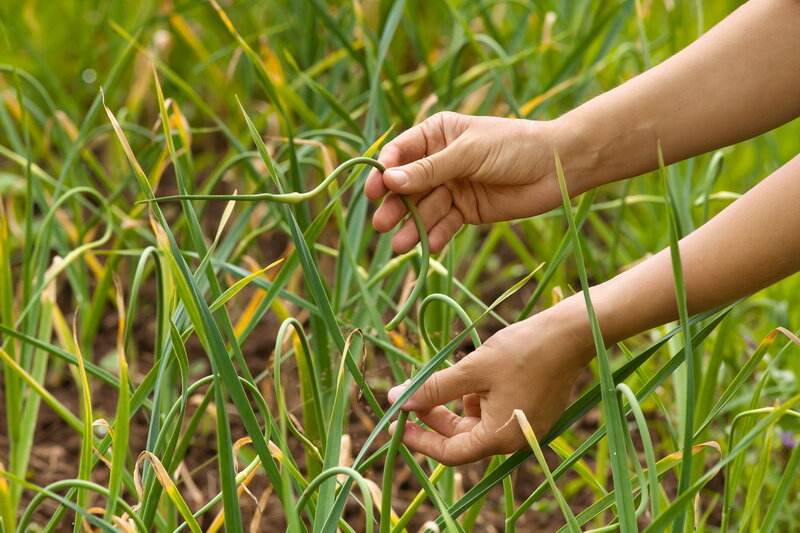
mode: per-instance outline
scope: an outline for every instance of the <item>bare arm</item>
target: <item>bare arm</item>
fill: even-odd
[[[566,165],[573,165],[572,177],[582,182],[577,188],[582,191],[600,184],[641,174],[657,168],[656,139],[661,140],[666,160],[670,163],[753,137],[800,116],[800,0],[750,0],[685,49],[653,68],[566,114],[560,120],[565,138],[559,143],[571,148],[574,153],[562,156]]]
[[[562,413],[577,375],[595,355],[584,299],[579,293],[541,313],[498,332],[482,346],[455,365],[433,375],[403,408],[416,411],[420,419],[435,431],[427,431],[409,423],[402,438],[407,445],[446,464],[462,464],[493,454],[506,453],[524,446],[523,436],[515,425],[507,423],[514,409],[523,409],[539,435],[544,435]],[[690,313],[699,313],[752,293],[800,269],[800,160],[798,156],[679,243]],[[606,343],[610,344],[677,318],[677,310],[670,254],[667,249],[590,291]],[[459,398],[464,398],[465,416],[456,415],[443,405]],[[390,401],[399,397],[402,385],[389,392]]]
[[[369,177],[366,192],[375,199],[387,192],[415,194],[433,241],[439,249],[464,222],[474,223],[536,215],[561,203],[552,165],[552,145],[558,145],[572,195],[602,184],[653,170],[657,165],[656,145],[660,138],[667,161],[675,161],[759,134],[800,115],[800,0],[751,0],[694,44],[662,64],[552,122],[509,121],[484,117],[443,116],[400,135],[386,151],[386,163],[395,168]],[[447,464],[462,464],[493,454],[509,452],[525,445],[520,430],[508,422],[514,408],[523,409],[539,435],[544,435],[562,413],[577,375],[595,355],[584,299],[578,294],[535,316],[503,329],[457,364],[434,374],[406,404],[433,432],[409,423],[402,439],[409,446]],[[798,156],[679,243],[690,313],[698,313],[752,293],[800,269],[800,160]],[[667,249],[607,282],[590,289],[605,341],[608,345],[678,317],[670,253]],[[386,232],[403,218],[399,200],[390,196],[375,216],[376,228]],[[395,247],[402,252],[416,242],[413,226],[407,225],[396,234]],[[458,398],[464,399],[464,416],[458,416],[443,405]],[[389,400],[398,398],[401,386],[390,391]]]
[[[726,304],[753,293],[800,270],[800,156],[797,156],[701,227],[680,241],[681,260],[690,314],[694,314]],[[591,293],[606,342],[613,343],[677,318],[677,308],[669,249],[663,250],[635,267],[592,289]],[[562,303],[569,314],[584,306],[583,299],[572,296]],[[584,320],[585,312],[581,315],[584,331],[588,331],[588,322]],[[590,333],[584,337],[590,341]]]
[[[411,194],[422,216],[434,251],[439,251],[463,224],[476,224],[533,216],[560,205],[560,196],[552,158],[552,145],[557,144],[565,167],[570,193],[574,195],[602,184],[642,174],[657,167],[656,142],[660,139],[667,162],[673,162],[757,135],[800,115],[800,0],[751,0],[691,45],[668,60],[553,121],[544,122],[458,115],[454,113],[439,114],[401,134],[382,149],[380,159],[389,169],[383,174],[373,170],[365,185],[366,194],[375,201],[392,191],[375,213],[374,224],[379,231],[389,231],[402,220],[407,210],[396,194]],[[419,240],[414,225],[408,221],[392,240],[396,251],[407,252]]]

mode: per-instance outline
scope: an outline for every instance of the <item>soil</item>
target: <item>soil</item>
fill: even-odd
[[[44,402],[40,409],[27,479],[38,486],[77,476],[80,439]],[[183,470],[178,480],[179,486],[191,509],[197,509],[220,490],[214,464],[216,445],[212,412],[198,430],[185,458]],[[249,487],[250,493],[241,495],[244,522],[251,531],[281,531],[285,529],[283,512],[264,475],[256,475]],[[130,361],[131,374],[138,383],[152,363],[152,324],[147,319],[148,298],[152,298],[155,287],[144,287],[136,325],[138,354]],[[269,365],[278,326],[277,320],[269,313],[265,321],[245,344],[244,354],[252,373],[257,374]],[[548,496],[529,509],[517,523],[517,531],[555,531],[565,523],[554,500]],[[365,403],[354,394],[351,400],[348,437],[353,451],[359,450],[376,420]],[[503,492],[500,486],[491,491],[474,530],[491,532],[504,530]],[[72,412],[79,413],[78,392],[73,376],[67,370],[48,375],[48,390]],[[393,509],[401,513],[421,488],[402,460],[398,460],[395,482]],[[530,460],[514,474],[515,501],[518,505],[545,480],[539,468]],[[368,358],[364,376],[374,385],[380,401],[384,401],[390,374],[384,359],[378,351]],[[116,316],[107,315],[94,342],[93,361],[98,364],[115,349]],[[112,388],[93,380],[93,417],[112,419],[117,397]],[[134,458],[145,448],[149,420],[141,410],[132,417],[129,446],[130,456]],[[456,469],[457,492],[465,492],[480,479],[489,461],[481,462]],[[187,349],[197,377],[207,375],[206,356],[196,339],[190,339]],[[568,495],[570,505],[576,514],[591,505],[596,497],[586,487]],[[426,521],[438,517],[438,512],[426,501],[409,524],[408,531],[417,531]],[[595,409],[576,425],[575,431],[578,436],[589,436],[597,427],[599,412]],[[5,408],[0,411],[0,462],[8,464],[8,444]],[[46,500],[35,512],[34,523],[45,525],[57,507],[53,500]],[[356,525],[363,519],[362,510],[351,501],[345,512],[349,523]],[[299,394],[291,385],[292,367],[288,364],[283,368],[286,390],[296,404]],[[231,411],[231,424],[234,440],[244,436],[245,432],[235,412]],[[107,482],[108,470],[101,462],[93,471],[93,480],[103,485]],[[379,465],[367,472],[367,477],[380,485],[382,473]],[[73,516],[67,513],[57,531],[72,531]],[[578,391],[594,381],[588,370],[577,385]],[[220,508],[203,516],[201,527],[207,528]],[[570,472],[558,483],[562,488],[569,487],[576,474]],[[551,450],[545,449],[548,461],[553,468],[560,461]],[[303,459],[302,447],[294,441],[294,456]],[[486,339],[496,326],[482,327],[481,336]],[[515,296],[517,309],[524,304],[526,294]],[[265,380],[261,390],[272,391],[272,384]],[[98,496],[91,502],[101,508],[104,502]],[[0,398],[4,397],[2,373],[0,373]],[[126,494],[128,503],[136,503],[135,495]],[[27,490],[24,495],[25,506],[33,494]],[[490,284],[482,286],[489,291],[496,289]],[[591,468],[595,459],[588,457],[587,462]],[[191,472],[189,481],[183,472]],[[498,296],[503,287],[496,287]]]

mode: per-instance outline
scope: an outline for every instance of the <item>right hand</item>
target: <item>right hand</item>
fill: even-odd
[[[382,174],[375,168],[366,179],[365,192],[371,200],[377,200],[390,193],[374,214],[373,223],[378,232],[388,232],[403,220],[408,211],[398,195],[407,194],[416,203],[429,236],[431,250],[438,253],[464,224],[479,224],[534,216],[553,209],[562,203],[554,166],[553,152],[555,140],[556,122],[539,122],[530,120],[472,116],[444,112],[438,113],[399,135],[381,150],[379,161],[389,168]],[[406,253],[420,241],[414,222],[408,219],[391,241],[396,253]]]

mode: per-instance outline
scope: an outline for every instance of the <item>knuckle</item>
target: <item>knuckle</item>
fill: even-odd
[[[425,383],[421,389],[423,402],[428,406],[437,405],[441,386],[439,373],[434,373]]]
[[[435,132],[439,134],[446,143],[452,135],[447,135],[460,129],[459,125],[463,117],[462,114],[452,111],[442,111],[436,113],[422,123],[431,133]]]
[[[393,139],[381,148],[379,155],[378,160],[381,161],[387,160],[397,156],[399,154],[398,141],[397,139]],[[374,169],[375,172],[380,173],[377,169]]]
[[[458,433],[459,427],[462,422],[465,418],[457,417],[453,417],[448,420],[448,424],[450,433],[454,434]]]
[[[480,350],[487,357],[494,357],[500,355],[504,355],[515,352],[519,345],[519,338],[513,333],[520,327],[517,322],[495,333],[485,341]]]
[[[449,213],[452,205],[452,196],[449,190],[445,187],[439,186],[436,191],[437,191],[437,196],[441,199],[435,203],[436,209],[436,214],[439,220]]]
[[[442,195],[444,202],[441,204],[446,207],[448,211],[452,205],[453,195],[451,191],[448,187],[444,186],[440,186],[439,189],[441,190],[440,194]]]
[[[453,368],[457,370],[459,379],[466,381],[471,386],[478,389],[481,381],[486,375],[483,368],[482,359],[486,351],[483,347],[469,354],[460,360]]]
[[[435,181],[435,166],[430,158],[425,157],[418,160],[413,163],[413,164],[427,180]]]
[[[453,201],[452,207],[453,209],[453,228],[452,228],[454,232],[458,230],[462,225],[466,221],[463,213]]]
[[[444,110],[436,113],[428,119],[435,123],[442,124],[456,120],[459,116],[459,114],[453,111],[448,110]]]
[[[458,361],[458,362],[453,368],[458,370],[459,374],[463,377],[470,377],[476,375],[478,368],[478,352],[472,352]]]

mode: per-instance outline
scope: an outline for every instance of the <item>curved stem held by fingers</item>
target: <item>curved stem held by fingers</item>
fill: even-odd
[[[356,157],[341,164],[318,185],[314,188],[305,192],[273,193],[264,193],[241,195],[175,195],[143,200],[143,203],[189,200],[267,201],[291,204],[296,204],[314,197],[318,195],[328,187],[337,177],[350,168],[360,164],[370,165],[382,173],[387,169],[381,162],[369,157]],[[421,246],[421,256],[419,276],[417,282],[406,300],[401,306],[394,318],[386,325],[385,330],[392,331],[407,316],[421,292],[428,271],[430,253],[428,237],[423,221],[413,201],[403,194],[400,197],[408,209],[417,229]]]
[[[401,198],[407,207],[414,222],[417,228],[421,247],[420,268],[416,284],[406,300],[402,305],[395,316],[385,327],[386,331],[391,331],[397,327],[408,314],[415,301],[417,300],[421,292],[426,278],[429,265],[429,245],[428,236],[422,219],[413,201],[407,196],[403,195]]]
[[[347,170],[357,165],[362,164],[373,166],[381,172],[385,171],[386,167],[375,159],[368,157],[357,157],[344,162],[331,172],[321,183],[311,190],[304,192],[274,193],[262,193],[243,195],[176,195],[166,196],[140,201],[144,203],[189,200],[207,200],[268,201],[280,203],[295,204],[308,200],[318,195],[323,191],[338,177]]]

